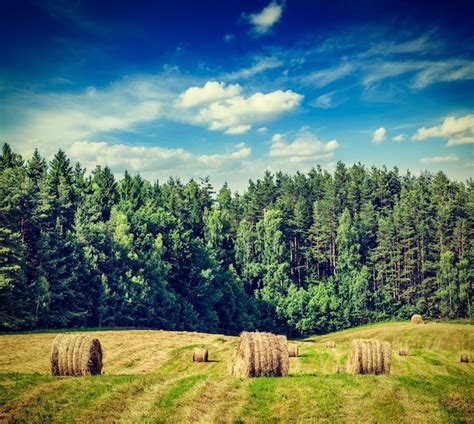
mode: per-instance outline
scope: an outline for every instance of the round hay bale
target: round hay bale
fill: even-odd
[[[336,346],[336,345],[335,341],[328,341],[325,343],[325,347],[328,348],[335,348]]]
[[[88,336],[80,335],[61,335],[56,336],[53,342],[50,361],[51,365],[51,374],[54,376],[76,376],[97,375],[101,373],[103,356],[102,349],[100,342],[97,338],[92,338]]]
[[[348,371],[353,374],[389,374],[391,366],[391,348],[389,343],[373,339],[356,339],[352,341],[348,364]]]
[[[422,316],[418,314],[414,314],[411,318],[411,323],[414,324],[423,324],[424,322]]]
[[[459,361],[462,363],[470,363],[470,359],[469,354],[465,353],[462,353],[460,356]]]
[[[298,345],[290,344],[288,346],[288,351],[289,357],[298,357],[299,355],[299,349]]]
[[[208,362],[208,350],[203,348],[195,348],[193,351],[193,362]]]
[[[285,336],[277,336],[271,333],[249,332],[243,332],[240,336],[236,352],[235,360],[232,372],[234,376],[245,377],[262,377],[260,376],[276,377],[287,376],[289,369],[289,357],[287,340]]]
[[[408,347],[400,347],[398,352],[399,356],[409,356],[409,351]]]

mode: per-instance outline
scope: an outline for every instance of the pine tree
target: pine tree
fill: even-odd
[[[338,254],[337,262],[336,266],[337,272],[338,292],[342,300],[343,325],[358,325],[367,322],[369,319],[370,294],[369,279],[370,275],[367,267],[361,265],[360,246],[357,236],[357,232],[352,220],[349,210],[345,209],[340,218],[337,230],[336,242]]]

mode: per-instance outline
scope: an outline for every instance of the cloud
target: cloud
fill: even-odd
[[[245,143],[241,143],[235,146],[237,150],[230,153],[217,154],[211,155],[202,155],[198,156],[198,160],[202,163],[207,164],[205,165],[212,164],[217,165],[222,163],[223,161],[245,159],[251,155],[251,148],[247,147]]]
[[[369,86],[383,80],[411,73],[414,74],[409,86],[414,89],[423,89],[434,84],[444,82],[449,82],[474,79],[474,61],[451,59],[453,60],[433,61],[418,61],[414,60],[404,61],[383,61],[367,63],[361,63],[360,65],[365,75],[362,81],[365,86]]]
[[[233,135],[246,133],[250,128],[251,130],[251,125],[238,125],[240,126],[232,127],[230,128],[225,131],[225,134],[233,134]]]
[[[412,140],[421,141],[430,138],[443,137],[448,139],[448,146],[460,145],[465,144],[470,144],[474,142],[474,114],[469,114],[465,116],[457,118],[452,116],[445,119],[442,125],[426,128],[427,127],[422,127],[417,130],[416,134],[412,136]]]
[[[310,106],[312,106],[318,108],[327,109],[335,107],[333,101],[332,93],[327,93],[317,97],[317,98],[310,102]]]
[[[266,127],[261,127],[257,129],[257,133],[258,132],[262,134],[267,132],[268,130],[268,128]]]
[[[63,148],[79,140],[103,138],[104,133],[134,132],[142,125],[158,120],[169,114],[168,108],[164,106],[171,103],[177,95],[170,91],[171,84],[165,75],[125,78],[100,89],[92,86],[77,92],[47,92],[37,93],[25,90],[3,100],[8,106],[6,124],[2,127],[1,136],[12,144],[20,153],[29,154],[38,146],[47,157],[59,148]]]
[[[235,34],[225,34],[223,38],[226,43],[228,43],[232,41],[235,37]]]
[[[470,80],[474,79],[474,61],[458,60],[448,60],[450,61],[430,62],[416,75],[411,83],[411,87],[417,89],[421,89],[433,84],[443,82],[449,82],[463,80]]]
[[[306,84],[310,84],[320,88],[349,75],[357,68],[356,64],[347,62],[339,65],[335,67],[325,69],[314,72],[304,76],[301,81]]]
[[[72,159],[79,161],[90,170],[97,164],[106,165],[110,166],[115,171],[122,171],[126,170],[138,172],[146,172],[160,167],[160,169],[169,169],[176,165],[176,161],[190,161],[193,156],[188,152],[182,149],[171,149],[159,147],[139,146],[132,146],[124,144],[111,144],[106,142],[76,141],[69,147],[68,152]]]
[[[401,141],[405,140],[406,136],[405,134],[400,134],[398,135],[393,137],[392,140],[392,141],[397,142],[403,142]]]
[[[263,35],[269,32],[272,26],[280,20],[282,15],[283,9],[283,5],[278,4],[276,1],[273,1],[268,5],[259,13],[255,13],[251,14],[246,17],[250,24],[253,25],[253,31],[258,35]]]
[[[257,58],[252,66],[247,68],[243,68],[239,70],[221,75],[223,79],[232,80],[243,79],[247,79],[252,77],[257,74],[265,71],[271,69],[277,68],[283,66],[283,62],[279,59],[275,57],[265,57],[261,58]]]
[[[176,103],[178,107],[184,108],[188,108],[212,102],[214,101],[232,97],[240,95],[241,87],[237,84],[225,86],[224,82],[209,81],[202,87],[193,86],[181,93]]]
[[[281,142],[283,139],[283,135],[279,133],[277,133],[273,135],[271,140],[274,142]]]
[[[433,32],[431,31],[409,40],[400,42],[398,41],[389,41],[377,43],[372,47],[358,56],[361,57],[366,58],[374,56],[384,56],[396,54],[402,54],[425,53],[435,50],[439,48],[439,43],[432,39]]]
[[[200,110],[195,120],[196,123],[207,125],[209,130],[225,130],[268,120],[273,118],[285,112],[290,111],[298,107],[303,99],[303,96],[290,90],[277,90],[266,94],[259,92],[255,93],[248,97],[241,96],[237,96],[212,103]]]
[[[324,142],[320,140],[313,134],[307,130],[302,130],[299,134],[292,142],[286,142],[281,134],[275,134],[272,138],[272,143],[270,147],[269,154],[270,157],[285,158],[285,160],[295,163],[318,160],[331,160],[334,156],[334,152],[339,146],[338,142],[335,140]]]
[[[116,173],[120,173],[126,170],[133,172],[148,173],[155,173],[159,171],[161,177],[166,178],[171,174],[175,176],[205,174],[209,171],[209,167],[217,169],[222,166],[228,166],[230,162],[247,158],[251,155],[251,149],[243,143],[236,145],[233,151],[227,153],[209,154],[195,154],[180,148],[167,148],[156,146],[133,146],[120,143],[95,142],[89,141],[77,141],[70,146],[67,152],[72,159],[78,161],[90,171],[97,165],[107,165]]]
[[[383,127],[381,127],[374,131],[374,132],[372,140],[373,143],[378,144],[382,143],[385,140],[386,136],[386,129]]]
[[[447,145],[450,146],[460,145],[469,144],[474,144],[474,136],[461,136],[463,135],[452,138],[450,138]]]
[[[454,155],[451,155],[447,156],[426,157],[420,159],[420,162],[425,164],[434,163],[441,163],[454,161],[458,161],[460,159],[456,156]]]

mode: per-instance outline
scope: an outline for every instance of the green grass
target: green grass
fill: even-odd
[[[140,331],[94,332],[102,341],[105,354],[103,375],[85,378],[51,377],[48,373],[48,356],[54,334],[0,335],[0,422],[38,423],[43,422],[150,422],[154,423],[195,422],[207,423],[218,422],[241,423],[269,422],[282,423],[290,422],[437,423],[453,423],[472,422],[474,415],[474,364],[461,364],[458,360],[460,351],[474,354],[474,328],[464,324],[433,323],[420,326],[394,322],[361,327],[293,342],[299,344],[301,357],[290,359],[290,375],[285,378],[269,378],[247,379],[232,377],[229,372],[238,338],[224,336],[182,332]],[[336,367],[346,363],[351,339],[372,337],[389,341],[392,345],[392,373],[388,376],[335,374]],[[193,347],[209,348],[211,363],[193,363],[191,359]],[[398,357],[398,346],[409,346],[410,356]],[[334,340],[337,348],[325,349],[326,340]]]
[[[470,319],[458,319],[454,320],[436,320],[435,322],[446,324],[466,325],[474,325],[474,320]]]
[[[181,397],[193,388],[197,384],[205,380],[206,376],[202,374],[195,375],[181,378],[155,402],[154,409],[157,413],[154,419],[157,422],[167,422],[173,418],[174,411],[180,404]]]

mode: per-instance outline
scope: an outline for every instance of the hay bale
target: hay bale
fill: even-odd
[[[459,361],[462,363],[470,363],[470,359],[469,354],[465,353],[462,353],[460,356]]]
[[[65,335],[61,334],[56,337],[53,342],[50,360],[51,368],[51,374],[54,376],[77,376],[96,375],[101,373],[103,356],[102,349],[100,342],[97,338],[92,338],[88,336],[80,335]]]
[[[422,316],[418,314],[414,314],[411,318],[411,323],[414,324],[423,324],[424,322]]]
[[[193,351],[193,362],[208,362],[208,350],[203,348],[195,348]]]
[[[259,377],[264,376],[273,377],[288,376],[289,367],[289,357],[287,340],[285,336],[277,336],[271,333],[249,332],[243,332],[240,336],[236,352],[235,360],[232,372],[234,376],[247,377]]]
[[[336,345],[335,341],[327,341],[325,345],[327,349],[328,348],[335,348],[336,346]]]
[[[409,356],[409,351],[408,347],[400,347],[398,352],[399,356]]]
[[[389,374],[391,366],[391,348],[389,343],[373,339],[356,339],[352,341],[348,364],[348,371],[353,374]]]
[[[298,357],[299,355],[299,349],[298,345],[290,344],[288,346],[288,351],[289,357]]]

